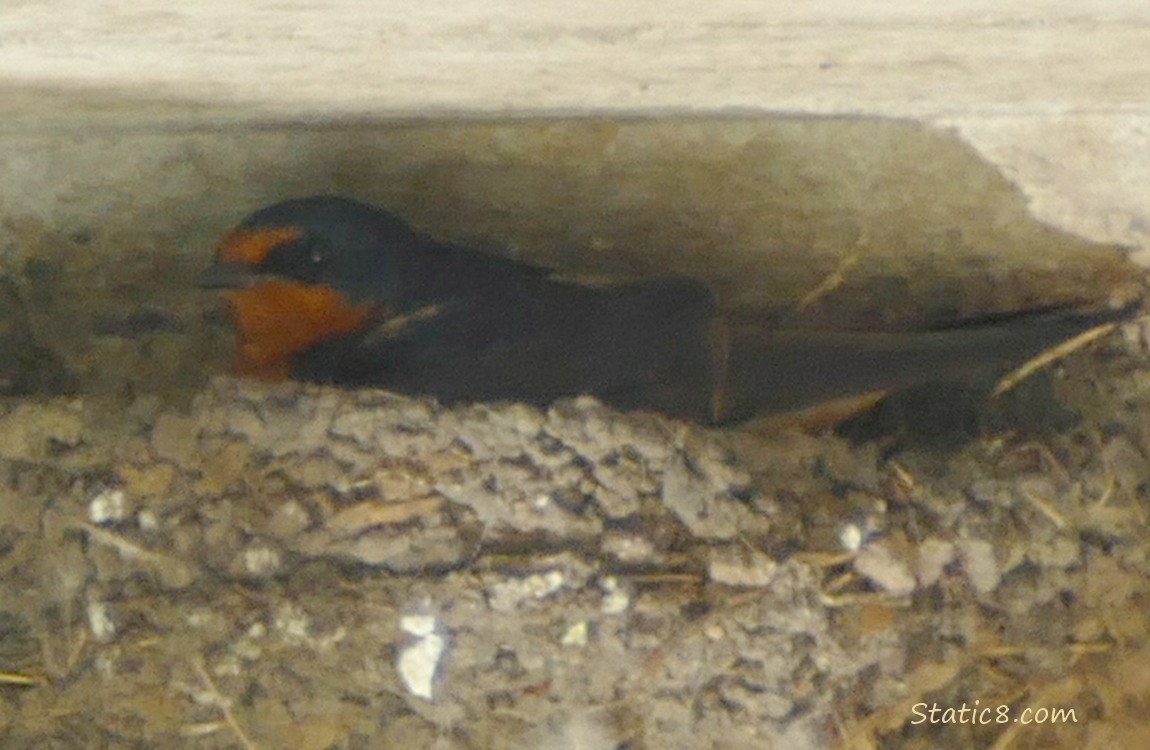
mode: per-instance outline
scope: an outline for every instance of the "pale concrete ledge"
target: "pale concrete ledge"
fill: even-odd
[[[716,0],[709,3],[590,0],[575,7],[518,0],[440,4],[333,0],[317,3],[203,1],[179,6],[159,0],[123,1],[51,0],[8,7],[2,14],[6,39],[0,57],[5,79],[113,88],[153,98],[254,105],[280,115],[476,113],[521,113],[781,111],[932,118],[975,115],[1146,112],[1144,46],[1150,35],[1150,10],[1138,2],[1043,2],[1039,6],[968,0],[930,7],[912,0],[877,2],[747,3],[743,0]]]
[[[1150,11],[1143,3],[1114,0],[1105,3],[1047,2],[1027,7],[976,0],[939,5],[916,2],[662,2],[543,4],[522,0],[441,4],[331,0],[323,3],[114,1],[56,0],[9,4],[0,13],[0,84],[5,92],[4,130],[41,130],[48,125],[132,124],[152,127],[221,122],[455,115],[480,116],[800,113],[908,118],[957,133],[1020,187],[1040,220],[1096,241],[1150,247],[1149,77]]]

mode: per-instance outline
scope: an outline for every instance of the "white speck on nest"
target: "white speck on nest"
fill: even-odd
[[[304,641],[309,637],[310,621],[307,614],[291,603],[284,603],[277,609],[274,619],[274,628],[286,636]]]
[[[121,522],[128,516],[127,497],[123,490],[117,489],[107,489],[94,496],[89,502],[88,510],[89,520],[94,524],[104,524]]]
[[[642,562],[651,558],[655,553],[655,547],[651,540],[641,536],[610,532],[604,536],[602,546],[604,554],[618,558],[622,562]]]
[[[620,586],[617,579],[613,576],[607,576],[602,581],[600,585],[604,593],[603,599],[601,603],[601,611],[608,615],[620,614],[627,610],[630,604],[630,597],[628,592]]]
[[[862,545],[863,539],[863,533],[861,528],[855,523],[848,523],[841,528],[839,532],[839,539],[840,543],[845,550],[853,553],[858,552]]]
[[[281,558],[278,550],[265,546],[254,546],[244,551],[243,560],[244,568],[249,574],[259,576],[267,576],[278,570],[281,564]]]
[[[560,570],[552,570],[545,573],[540,573],[518,578],[509,578],[492,585],[489,590],[489,604],[493,610],[500,612],[513,612],[525,601],[542,599],[554,593],[563,587],[566,581],[565,575]]]
[[[137,524],[140,530],[147,532],[152,531],[156,531],[159,527],[159,521],[155,513],[149,510],[141,510],[136,517]]]
[[[402,649],[398,657],[397,666],[400,676],[408,690],[412,695],[428,701],[433,700],[435,676],[446,645],[444,638],[436,632],[438,624],[436,618],[431,615],[408,615],[401,618],[400,627],[404,632],[416,637],[415,641]]]
[[[588,642],[588,638],[589,628],[586,620],[581,620],[570,626],[561,639],[561,645],[579,648],[585,647]]]
[[[95,640],[102,642],[108,642],[115,636],[116,628],[106,602],[98,599],[92,599],[87,602],[86,612],[89,628]]]

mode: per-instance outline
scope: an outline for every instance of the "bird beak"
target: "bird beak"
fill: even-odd
[[[258,271],[249,266],[231,263],[217,262],[201,275],[199,281],[199,287],[213,289],[240,289],[249,287],[262,277]]]

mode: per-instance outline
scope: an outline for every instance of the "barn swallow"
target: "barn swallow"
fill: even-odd
[[[699,281],[680,278],[655,279],[604,287],[576,284],[519,261],[435,242],[383,210],[338,197],[319,196],[280,202],[249,215],[221,241],[204,285],[222,288],[237,335],[237,372],[264,378],[288,378],[346,386],[376,386],[404,393],[433,395],[445,403],[514,400],[544,406],[561,397],[589,394],[623,410],[649,410],[706,424],[727,424],[798,409],[834,398],[1001,372],[1115,314],[1048,311],[947,330],[904,333],[874,333],[772,330],[755,322],[732,322],[721,315],[713,293]]]

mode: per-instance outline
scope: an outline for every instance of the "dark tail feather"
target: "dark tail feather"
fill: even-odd
[[[935,381],[964,381],[1001,375],[1055,345],[1093,327],[1128,316],[1128,309],[1090,314],[1062,311],[1013,316],[1001,321],[940,330],[900,333],[865,333],[817,331],[770,331],[746,325],[730,328],[726,335],[715,412],[718,422],[739,422],[753,417],[795,411],[828,400],[883,390],[897,389]]]

